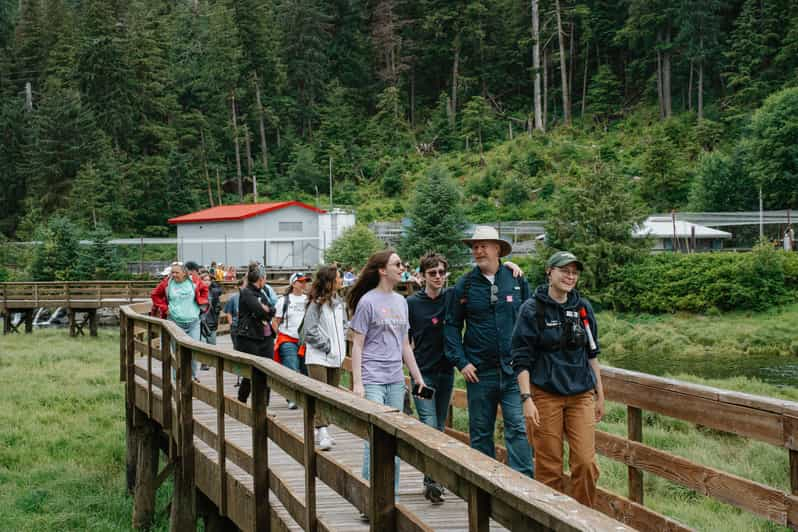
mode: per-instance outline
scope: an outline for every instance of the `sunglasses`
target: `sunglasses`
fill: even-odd
[[[441,269],[438,269],[434,270],[427,270],[423,273],[432,277],[445,277],[446,273],[446,270]]]
[[[491,291],[490,304],[495,306],[498,301],[498,292],[499,290],[497,285],[493,284],[492,286],[491,284]]]
[[[171,266],[182,266],[184,265],[183,262],[178,261],[174,261],[176,262],[171,263]]]

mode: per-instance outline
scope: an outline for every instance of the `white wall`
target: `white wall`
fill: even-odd
[[[301,207],[292,206],[241,220],[178,224],[178,254],[180,261],[192,260],[202,264],[209,264],[213,261],[242,266],[254,260],[263,261],[265,252],[267,266],[304,268],[316,265],[320,261],[318,213]],[[280,230],[280,222],[298,222],[302,224],[302,231],[292,231]]]

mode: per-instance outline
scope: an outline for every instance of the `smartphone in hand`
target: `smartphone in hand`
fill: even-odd
[[[426,386],[421,390],[419,390],[420,386],[419,384],[414,384],[412,390],[412,395],[413,395],[422,399],[430,400],[434,398],[435,393],[435,389],[430,387]]]

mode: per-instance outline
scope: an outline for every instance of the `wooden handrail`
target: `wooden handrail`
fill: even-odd
[[[188,481],[195,482],[194,459],[193,440],[195,436],[253,476],[255,505],[245,517],[230,502],[237,492],[225,493],[228,516],[243,529],[264,529],[279,516],[269,504],[269,497],[277,496],[297,523],[306,530],[327,529],[322,517],[315,514],[313,497],[299,498],[293,495],[279,475],[268,469],[268,437],[305,467],[306,488],[319,478],[362,511],[366,511],[381,530],[428,530],[408,508],[396,503],[393,494],[393,460],[396,455],[425,473],[433,475],[469,504],[470,530],[483,530],[489,516],[509,529],[604,530],[629,530],[616,521],[563,496],[426,425],[393,409],[352,395],[348,391],[322,384],[270,360],[193,341],[173,323],[141,314],[150,308],[147,304],[121,306],[123,334],[127,337],[120,358],[125,365],[126,397],[128,404],[145,409],[151,400],[154,417],[163,422],[172,402],[167,396],[173,386],[179,430],[169,438],[176,443],[180,459],[175,469],[175,493],[171,515],[181,524],[192,526],[186,508],[192,509]],[[372,439],[373,480],[370,484],[353,475],[348,468],[316,450],[313,438],[313,413],[329,415],[339,427],[361,437]],[[224,396],[218,378],[214,388],[190,381],[190,358],[251,378],[253,408]],[[212,434],[201,423],[188,419],[195,398],[217,409],[217,416],[228,415],[252,427],[253,453],[249,455],[224,438],[224,429]],[[264,394],[267,385],[285,397],[295,401],[305,409],[303,436],[295,435],[273,418],[266,417]],[[175,345],[179,367],[176,384],[164,369],[157,380],[151,370],[153,357],[169,360],[166,337]],[[219,489],[208,487],[207,496],[219,504]],[[161,331],[159,348],[149,345],[158,335],[147,334],[157,328]],[[136,356],[147,356],[147,366],[134,367]],[[134,382],[138,371],[148,375],[143,384]],[[150,385],[161,387],[161,393],[146,394]]]

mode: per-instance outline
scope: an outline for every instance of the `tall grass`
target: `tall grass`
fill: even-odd
[[[125,467],[124,389],[119,381],[118,334],[101,329],[99,338],[69,338],[65,330],[50,331],[38,330],[31,335],[11,335],[0,338],[0,495],[0,529],[18,531],[96,530],[101,531],[130,530],[132,499],[126,496],[124,475]],[[169,486],[160,489],[157,508],[164,508],[167,502]],[[161,516],[154,530],[166,530],[168,526],[166,516]]]

